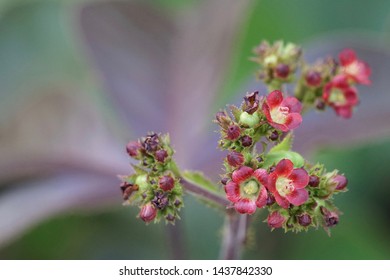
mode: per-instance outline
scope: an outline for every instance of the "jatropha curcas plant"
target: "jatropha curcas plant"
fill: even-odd
[[[271,229],[282,228],[286,231],[299,232],[311,228],[323,227],[329,234],[329,229],[339,223],[340,212],[333,203],[333,196],[346,190],[348,179],[337,170],[329,171],[320,163],[312,164],[292,149],[293,133],[303,122],[302,114],[311,109],[322,111],[330,106],[341,118],[350,118],[359,102],[359,96],[355,84],[370,85],[370,67],[359,59],[354,51],[349,49],[343,50],[337,59],[329,57],[310,64],[303,61],[301,48],[295,44],[278,41],[272,44],[264,41],[255,48],[252,60],[261,66],[255,76],[267,85],[268,93],[262,96],[258,91],[247,93],[240,107],[232,106],[217,113],[215,121],[220,126],[220,138],[218,145],[221,150],[227,151],[220,185],[214,184],[200,172],[180,171],[173,159],[174,151],[171,146],[168,135],[152,133],[127,145],[128,155],[140,162],[133,166],[135,173],[128,176],[121,176],[122,182],[121,187],[125,204],[134,204],[140,207],[139,217],[146,222],[165,220],[168,223],[174,223],[183,204],[183,189],[198,196],[204,201],[217,206],[229,216],[235,215],[244,216],[252,215],[265,208],[268,212],[266,221]],[[293,94],[289,94],[285,85],[295,83]]]

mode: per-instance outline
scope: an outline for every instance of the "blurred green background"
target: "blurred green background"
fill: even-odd
[[[390,187],[390,137],[384,137],[368,143],[348,148],[320,148],[310,160],[323,162],[329,169],[336,168],[348,175],[350,191],[337,197],[336,202],[343,214],[339,225],[333,229],[331,239],[322,229],[300,234],[285,234],[278,230],[271,233],[266,224],[261,221],[267,218],[263,215],[258,216],[250,232],[248,244],[243,257],[250,259],[390,259]],[[4,123],[5,116],[16,108],[17,104],[42,85],[60,84],[72,84],[83,91],[100,105],[109,117],[111,108],[104,108],[104,88],[94,77],[92,67],[83,55],[86,47],[80,37],[75,14],[80,4],[94,1],[55,1],[3,0],[0,5],[0,120]],[[71,210],[48,219],[29,229],[20,237],[0,248],[0,259],[164,259],[173,257],[172,246],[167,235],[171,234],[170,226],[160,225],[144,225],[142,221],[136,219],[137,209],[110,204],[102,207],[79,211]],[[229,101],[253,75],[255,67],[248,59],[251,49],[263,39],[273,40],[280,39],[305,44],[318,37],[339,32],[361,32],[374,35],[390,44],[390,1],[381,0],[374,1],[354,0],[327,1],[297,0],[287,1],[277,0],[254,1],[234,50],[231,67],[219,96],[219,105]],[[214,259],[218,257],[220,234],[223,216],[187,195],[182,218],[178,225],[183,234],[183,257],[193,259]],[[172,10],[190,9],[197,1],[160,1],[154,1],[161,9]]]

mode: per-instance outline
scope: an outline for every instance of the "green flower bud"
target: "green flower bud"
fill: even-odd
[[[260,121],[260,119],[257,113],[256,112],[252,114],[252,115],[246,112],[242,112],[240,116],[240,123],[249,127],[253,127],[257,125]]]

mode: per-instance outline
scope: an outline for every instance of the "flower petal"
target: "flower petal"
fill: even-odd
[[[288,107],[291,113],[300,113],[302,109],[302,105],[297,98],[293,97],[286,97],[283,101],[281,105],[281,106],[285,106]]]
[[[309,176],[306,170],[302,168],[297,168],[292,171],[290,176],[289,177],[290,181],[291,179],[293,183],[295,189],[301,189],[307,186],[309,182]]]
[[[264,186],[267,186],[268,184],[268,174],[266,170],[264,169],[256,169],[253,174],[253,175],[257,180],[259,182]]]
[[[247,166],[241,166],[240,168],[234,171],[232,175],[232,179],[235,183],[239,184],[244,181],[250,178],[251,177],[253,173],[253,169]]]
[[[302,122],[302,116],[298,113],[291,113],[287,116],[285,124],[288,128],[290,130],[297,128]]]
[[[237,211],[242,214],[253,214],[256,210],[256,203],[250,199],[244,198],[235,203],[234,206]]]
[[[268,216],[267,220],[267,224],[268,222],[269,227],[274,228],[278,228],[282,227],[286,219],[278,212],[273,212]]]
[[[352,87],[348,87],[350,88],[344,90],[344,95],[347,100],[348,104],[351,105],[357,105],[359,102],[359,100],[356,88]]]
[[[266,97],[267,103],[271,110],[273,110],[271,109],[278,106],[282,103],[283,99],[283,95],[282,92],[278,90],[274,90]]]
[[[356,52],[351,49],[344,49],[344,50],[340,52],[339,57],[340,61],[342,66],[345,66],[355,61],[356,59]]]
[[[279,194],[276,190],[274,193],[273,191],[273,194],[278,205],[282,206],[281,207],[286,209],[289,208],[290,204],[290,202],[285,198],[284,198],[281,196]]]
[[[287,200],[294,205],[297,206],[301,205],[307,201],[308,197],[309,197],[308,192],[306,189],[297,189],[290,193],[291,194],[286,195]]]
[[[339,107],[334,107],[334,111],[335,110],[337,115],[342,117],[348,119],[352,117],[353,108],[350,106],[337,106]]]
[[[287,159],[283,159],[277,164],[274,172],[280,177],[287,177],[290,175],[294,168],[294,166],[291,160]]]
[[[274,172],[270,174],[269,173],[268,180],[266,187],[268,190],[269,191],[273,193],[276,192],[276,181],[278,177],[278,174],[277,174]]]
[[[262,208],[262,207],[266,206],[267,202],[268,194],[266,189],[263,185],[262,187],[261,185],[259,195],[256,201],[256,205],[258,208]]]
[[[231,201],[232,202],[236,202],[240,200],[240,190],[239,185],[234,182],[231,181],[227,183],[224,188],[225,190],[226,196],[227,194],[227,199]]]
[[[280,124],[276,123],[271,120],[268,120],[270,125],[275,128],[284,132],[288,132],[290,129],[289,127],[284,124]]]

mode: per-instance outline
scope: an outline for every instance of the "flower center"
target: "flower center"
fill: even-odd
[[[279,106],[281,107],[274,108],[271,112],[270,111],[272,120],[276,123],[280,123],[281,124],[285,123],[287,116],[288,115],[290,110],[289,108],[284,106]]]
[[[347,101],[342,90],[335,88],[336,89],[332,89],[329,98],[329,102],[339,106],[341,105],[345,105]]]
[[[357,75],[360,71],[360,64],[358,62],[354,62],[350,64],[345,67],[344,68],[343,70],[348,74],[353,76]]]
[[[242,188],[244,193],[247,195],[252,195],[257,193],[259,189],[259,185],[257,181],[253,180],[247,181],[249,182],[244,183],[243,188]]]
[[[287,178],[283,177],[279,177],[276,182],[276,188],[279,194],[284,197],[289,194],[294,190],[294,187],[292,181]]]

